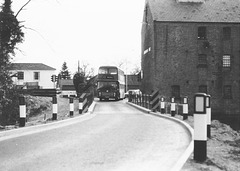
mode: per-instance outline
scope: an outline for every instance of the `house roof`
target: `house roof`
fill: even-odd
[[[202,3],[186,2],[177,2],[177,0],[146,0],[146,4],[148,4],[153,17],[153,20],[158,21],[163,21],[186,22],[214,22],[235,23],[240,23],[240,0],[206,0]]]
[[[41,63],[12,63],[11,65],[11,69],[9,70],[56,70],[56,69]]]

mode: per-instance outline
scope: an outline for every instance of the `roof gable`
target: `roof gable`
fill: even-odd
[[[41,63],[12,63],[10,69],[11,70],[56,70],[56,69]]]
[[[146,2],[149,6],[152,14],[153,16],[153,20],[158,21],[165,21],[186,22],[209,22],[240,23],[240,0],[205,0],[204,3],[188,2],[178,2],[178,0],[146,0]]]

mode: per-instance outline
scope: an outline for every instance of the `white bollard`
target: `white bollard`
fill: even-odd
[[[175,116],[176,112],[176,106],[175,99],[173,96],[171,99],[171,116]]]
[[[160,108],[162,109],[160,110],[161,114],[164,114],[165,112],[165,104],[164,99],[165,101],[164,97],[161,97]]]
[[[20,96],[19,99],[19,106],[20,114],[19,125],[20,127],[24,127],[26,122],[26,110],[25,97],[24,96]]]
[[[205,161],[206,160],[207,152],[207,124],[206,105],[206,94],[204,93],[196,93],[194,99],[194,160],[201,162]]]
[[[74,102],[73,98],[69,98],[70,112],[69,113],[70,117],[72,117],[74,113],[74,105],[73,100]]]
[[[183,97],[183,120],[189,119],[188,118],[188,97]]]
[[[52,106],[53,111],[52,120],[57,120],[58,107],[57,102],[57,97],[55,96],[53,96],[52,99],[53,102],[51,103],[53,103]]]
[[[79,99],[79,114],[82,114],[83,110],[84,94],[82,94]]]

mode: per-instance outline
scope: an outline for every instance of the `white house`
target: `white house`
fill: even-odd
[[[56,69],[41,63],[12,63],[10,71],[12,75],[12,79],[14,84],[18,86],[29,88],[38,88],[42,89],[53,88],[55,87],[54,83],[51,80],[51,76],[55,74]]]

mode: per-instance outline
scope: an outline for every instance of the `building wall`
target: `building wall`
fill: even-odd
[[[142,27],[142,39],[141,50],[142,48],[141,66],[143,74],[143,78],[149,78],[147,79],[142,79],[141,90],[144,93],[150,93],[153,88],[154,85],[152,81],[154,78],[152,67],[154,66],[154,63],[152,62],[154,55],[153,51],[154,37],[154,25],[151,12],[149,9],[149,8],[148,4],[146,4],[144,12]]]
[[[18,78],[14,77],[13,78],[13,83],[17,85],[24,85],[28,82],[38,82],[39,87],[44,89],[49,88],[54,88],[54,85],[52,81],[51,80],[51,76],[54,75],[54,70],[23,70],[18,70],[16,71],[12,71],[12,73],[23,72],[24,72],[24,79],[22,80],[18,80]],[[39,80],[35,80],[34,77],[34,72],[39,72],[40,74]]]
[[[168,97],[172,97],[172,86],[176,85],[180,87],[180,96],[188,96],[189,98],[190,106],[193,106],[193,97],[196,92],[199,92],[199,85],[207,86],[207,93],[212,96],[212,112],[218,114],[235,114],[239,113],[240,101],[239,102],[240,88],[239,84],[240,82],[240,64],[239,60],[240,54],[240,24],[222,23],[203,23],[159,22],[154,22],[154,40],[152,46],[153,55],[149,56],[143,53],[142,62],[142,68],[145,75],[151,75],[154,77],[143,77],[142,85],[143,91],[150,91],[150,89],[158,89],[161,95]],[[225,54],[231,54],[231,70],[227,70],[222,67],[222,56]],[[207,30],[207,40],[198,40],[198,27],[205,26]],[[223,40],[223,27],[231,27],[231,39],[227,41]],[[229,84],[232,88],[232,97],[228,99],[224,97],[224,86]],[[203,68],[199,63],[199,54],[204,54],[207,58],[207,64]],[[150,42],[152,41],[151,37],[145,36],[143,43]],[[147,86],[149,81],[152,87]],[[148,34],[146,32],[143,36]]]

